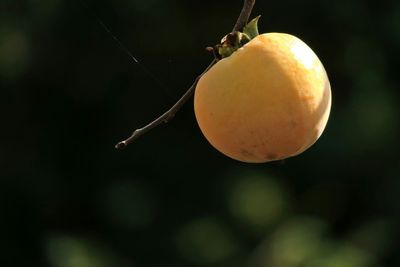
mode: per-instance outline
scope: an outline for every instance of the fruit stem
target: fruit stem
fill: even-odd
[[[199,80],[217,61],[215,58],[204,71],[197,77],[193,83],[186,92],[171,108],[156,119],[147,125],[134,131],[131,136],[115,145],[115,149],[122,149],[131,143],[139,137],[157,126],[163,123],[168,123],[193,94],[197,84]],[[240,14],[234,27],[232,32],[239,31],[243,30],[244,26],[246,25],[256,0],[244,0],[244,4]]]

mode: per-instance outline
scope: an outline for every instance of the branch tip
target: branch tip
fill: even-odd
[[[120,142],[115,145],[115,149],[119,150],[123,149],[127,146],[125,141],[122,141]]]

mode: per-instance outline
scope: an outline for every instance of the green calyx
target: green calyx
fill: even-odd
[[[257,16],[257,17],[253,19],[245,25],[242,32],[238,31],[231,32],[222,38],[221,42],[214,47],[214,55],[217,60],[228,57],[241,47],[243,46],[258,35],[259,35],[258,28],[258,21],[261,16]]]

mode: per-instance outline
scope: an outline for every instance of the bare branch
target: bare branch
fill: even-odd
[[[167,111],[153,121],[147,125],[134,131],[131,136],[115,145],[115,149],[122,149],[131,143],[139,137],[157,126],[163,123],[168,123],[193,94],[196,87],[197,83],[202,76],[216,63],[215,58],[209,65],[195,80],[191,86],[181,98]],[[243,29],[247,22],[249,18],[251,12],[255,3],[255,0],[244,0],[244,4],[240,14],[234,27],[232,31],[239,31]]]
[[[191,86],[181,98],[167,111],[159,117],[144,127],[137,129],[132,133],[130,137],[125,140],[118,143],[115,147],[117,149],[122,149],[124,148],[139,137],[157,126],[163,123],[167,123],[174,117],[176,113],[185,103],[191,96],[193,94],[198,81],[204,73],[206,73],[216,62],[216,60],[213,60],[208,67],[204,70],[202,74],[197,77],[194,82]]]
[[[241,31],[245,25],[246,25],[251,13],[256,0],[245,0],[244,3],[243,7],[235,25],[233,29],[233,31]]]

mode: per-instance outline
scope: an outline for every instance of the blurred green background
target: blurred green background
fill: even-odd
[[[191,100],[177,115],[173,121],[150,132],[122,152],[113,150],[114,144],[137,127],[144,125],[173,104],[212,58],[203,48],[216,43],[233,27],[243,1],[125,0],[87,1],[88,10],[81,0],[0,0],[0,7],[0,266],[101,267],[181,267],[185,266],[202,267],[400,267],[399,241],[400,211],[399,105],[400,33],[400,1],[327,0],[311,1],[257,1],[252,16],[262,14],[259,30],[291,33],[301,38],[318,54],[329,74],[333,92],[333,107],[328,127],[318,142],[304,154],[284,161],[257,165],[239,163],[225,157],[212,148],[202,136],[195,120]],[[140,61],[141,65],[134,64],[96,20],[95,12]]]

